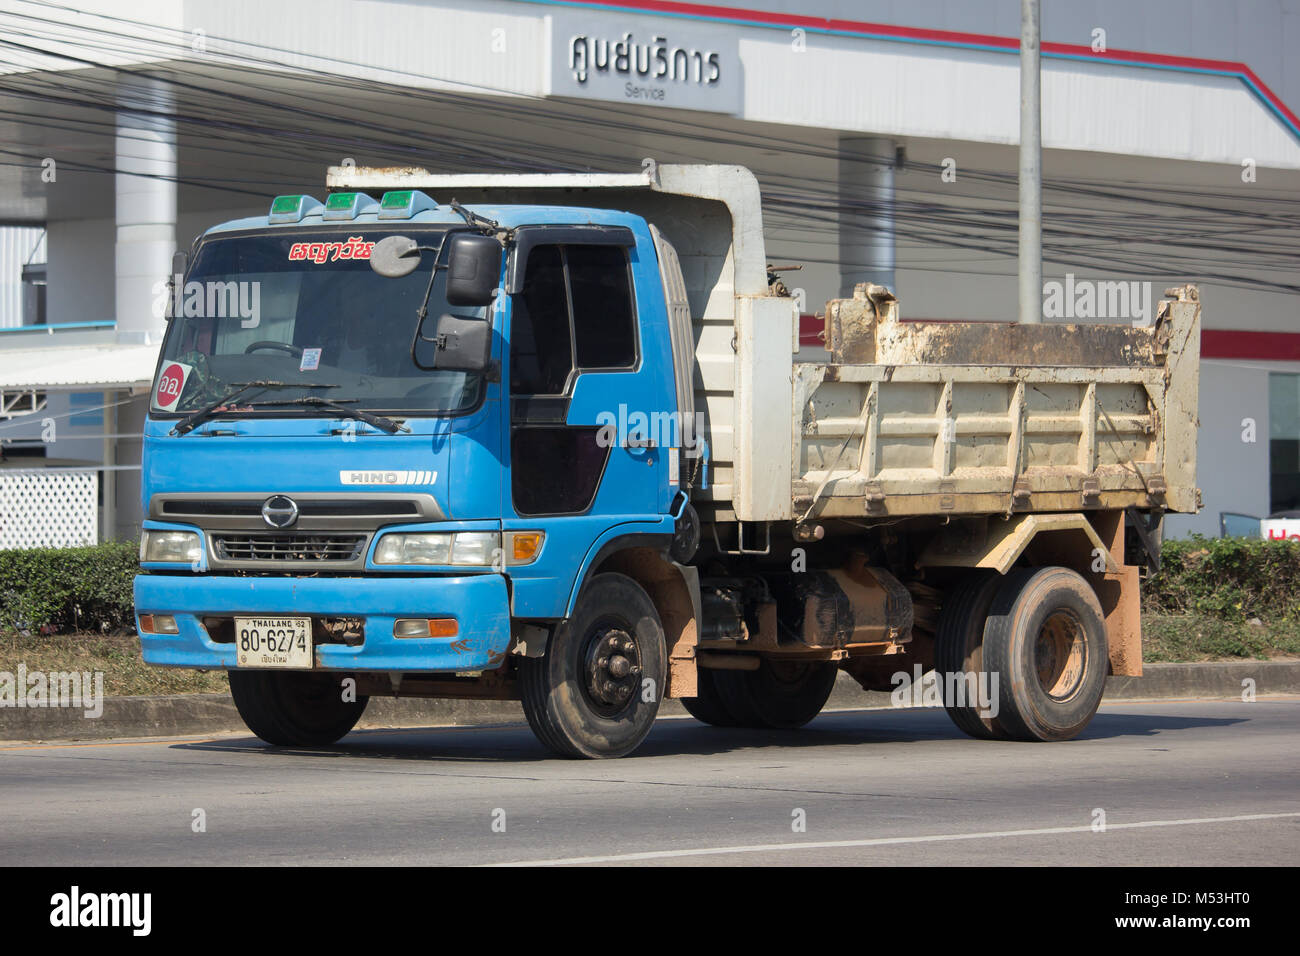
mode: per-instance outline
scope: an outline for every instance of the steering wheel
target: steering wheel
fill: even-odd
[[[281,351],[288,353],[300,358],[303,354],[303,348],[297,347],[289,344],[272,341],[258,341],[250,344],[244,351],[244,354],[249,354],[257,350],[267,349]]]

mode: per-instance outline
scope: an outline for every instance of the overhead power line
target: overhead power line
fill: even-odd
[[[861,161],[832,144],[801,138],[796,128],[730,129],[681,113],[629,114],[617,105],[591,101],[562,104],[433,75],[382,71],[405,86],[368,78],[374,66],[340,59],[318,60],[320,68],[302,68],[300,54],[275,46],[208,36],[210,55],[179,68],[158,61],[186,58],[191,34],[120,16],[95,15],[92,28],[6,10],[0,17],[0,66],[28,69],[0,77],[1,118],[35,132],[83,133],[88,141],[117,135],[119,113],[132,91],[163,87],[174,105],[156,108],[156,116],[173,122],[185,151],[229,163],[244,172],[221,177],[182,168],[174,178],[179,184],[261,199],[284,184],[284,170],[310,170],[319,177],[321,160],[360,155],[375,163],[418,165],[440,171],[555,172],[625,169],[651,151],[685,162],[741,158],[760,178],[771,246],[800,253],[803,262],[837,266],[837,230],[879,211],[878,205],[842,195],[835,171],[842,160]],[[1190,185],[1108,182],[1046,176],[1043,184],[1045,269],[1071,267],[1113,274],[1169,276],[1288,294],[1300,292],[1300,195],[1250,186],[1212,190]],[[907,160],[898,171],[892,211],[899,269],[1011,276],[1017,251],[1015,170],[961,168],[958,184],[940,183],[940,166]],[[0,143],[0,165],[38,165],[46,148],[36,141]],[[258,75],[284,79],[305,80],[292,97],[256,86]],[[117,172],[113,161],[81,159],[64,168],[103,176]],[[130,56],[150,58],[151,65],[129,68],[113,65]],[[151,113],[146,97],[128,109],[148,119]],[[30,71],[53,59],[68,68]],[[34,3],[57,12],[72,12],[66,4]],[[791,174],[791,159],[808,174]]]

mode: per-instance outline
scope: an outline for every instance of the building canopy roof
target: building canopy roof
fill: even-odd
[[[10,348],[0,350],[0,388],[7,390],[82,388],[86,389],[137,388],[147,386],[153,379],[160,345],[156,344],[98,344],[53,346],[38,348]]]

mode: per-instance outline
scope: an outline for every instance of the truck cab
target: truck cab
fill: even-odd
[[[176,288],[145,433],[144,530],[136,598],[145,660],[160,665],[229,669],[240,712],[267,710],[266,702],[308,683],[341,697],[334,674],[391,683],[390,675],[438,675],[450,684],[501,667],[512,645],[541,649],[555,622],[571,617],[584,573],[600,554],[635,545],[663,550],[671,541],[701,454],[681,431],[664,269],[678,269],[670,249],[637,214],[557,206],[446,206],[417,190],[391,190],[377,197],[336,191],[323,203],[306,196],[277,197],[268,216],[222,224],[198,239]],[[663,691],[665,661],[637,651],[631,638],[627,649],[591,669],[588,692],[604,710]],[[258,308],[226,308],[241,295]],[[293,723],[283,715],[255,723]]]

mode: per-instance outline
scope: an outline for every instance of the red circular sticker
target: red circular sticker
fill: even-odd
[[[164,370],[160,376],[157,389],[157,401],[160,406],[170,406],[175,404],[179,398],[185,377],[184,369],[178,364],[173,363]]]

